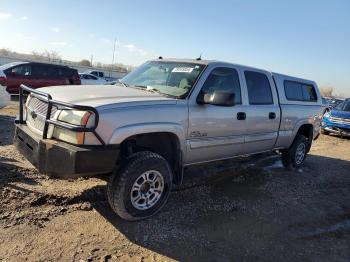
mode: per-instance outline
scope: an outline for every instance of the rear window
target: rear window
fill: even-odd
[[[291,81],[284,81],[284,85],[285,93],[287,100],[296,101],[312,102],[316,102],[317,101],[317,97],[314,86],[312,85],[299,82]]]

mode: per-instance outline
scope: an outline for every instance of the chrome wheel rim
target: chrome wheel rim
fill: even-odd
[[[300,144],[297,148],[295,156],[295,161],[297,165],[301,164],[304,159],[306,150],[305,144],[303,143],[301,144]]]
[[[141,174],[135,181],[132,187],[130,195],[132,204],[136,209],[141,210],[146,210],[154,206],[158,202],[161,197],[164,190],[164,181],[163,177],[160,172],[154,170],[150,170]]]

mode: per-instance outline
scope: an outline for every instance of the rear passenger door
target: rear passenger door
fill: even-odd
[[[280,121],[280,109],[278,99],[278,95],[271,75],[262,71],[248,69],[250,70],[243,70],[243,76],[247,90],[248,96],[248,105],[245,110],[246,116],[245,154],[261,152],[273,149],[278,136],[278,133]]]

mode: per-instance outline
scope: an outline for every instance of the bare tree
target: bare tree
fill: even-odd
[[[91,67],[91,64],[89,60],[85,59],[82,60],[78,63],[83,66],[86,66]]]
[[[333,93],[333,87],[328,86],[326,87],[321,87],[320,90],[322,96],[328,97],[332,97]]]
[[[0,49],[0,55],[8,56],[12,54],[13,52],[9,49],[5,48],[1,48],[3,49]]]

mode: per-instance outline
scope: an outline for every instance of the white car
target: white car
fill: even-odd
[[[2,85],[1,86],[2,80],[5,80],[5,75],[1,70],[0,72],[0,109],[6,106],[10,103],[11,97],[10,99],[10,94],[6,91],[6,87]]]
[[[102,78],[100,78],[94,75],[85,73],[80,73],[81,85],[92,85],[105,84],[106,82],[106,80]]]

